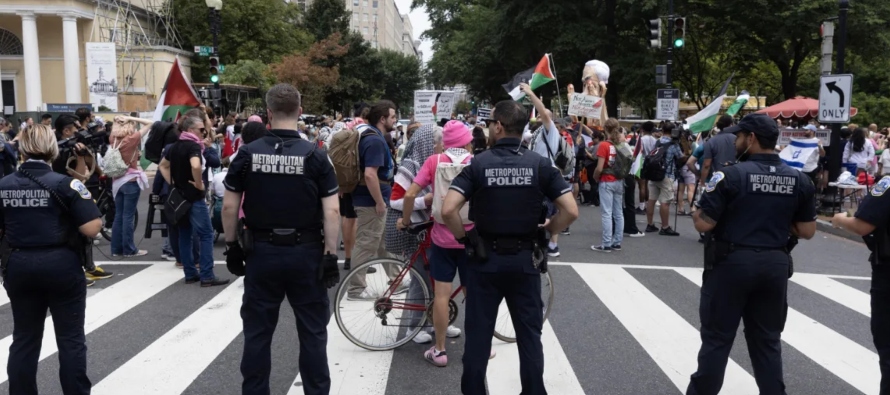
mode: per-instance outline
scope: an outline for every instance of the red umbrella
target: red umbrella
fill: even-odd
[[[802,119],[806,120],[818,117],[819,101],[816,99],[798,96],[794,98],[757,111],[757,113],[766,114],[771,118],[794,119]],[[851,116],[855,116],[859,111],[855,108],[851,108]]]

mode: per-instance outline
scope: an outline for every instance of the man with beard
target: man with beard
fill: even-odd
[[[806,175],[784,164],[774,150],[780,133],[775,122],[764,114],[750,114],[736,126],[724,132],[736,134],[736,151],[743,162],[716,171],[707,185],[693,218],[695,228],[700,232],[712,232],[705,245],[705,269],[701,291],[700,310],[702,346],[698,355],[698,370],[691,377],[686,395],[716,395],[722,387],[725,370],[740,320],[744,320],[746,340],[760,394],[785,394],[785,387],[782,373],[781,334],[786,320],[788,279],[794,270],[790,254],[798,238],[812,239],[816,229],[815,187]]]
[[[361,136],[359,144],[359,166],[363,177],[352,194],[352,201],[357,217],[357,232],[352,254],[356,266],[375,258],[389,257],[385,249],[384,228],[386,221],[387,204],[390,200],[393,179],[394,161],[390,148],[384,136],[393,130],[397,120],[395,103],[384,100],[373,105],[368,114],[367,125],[356,126]],[[363,292],[366,286],[364,272],[350,280],[348,297],[354,300],[371,297]],[[400,272],[398,267],[389,265],[385,267],[388,277],[393,278]]]

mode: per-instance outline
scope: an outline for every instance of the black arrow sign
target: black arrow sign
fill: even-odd
[[[835,92],[839,97],[840,108],[841,107],[845,107],[845,102],[844,100],[845,98],[843,90],[836,85],[837,81],[833,81],[825,84],[827,88],[830,92]]]

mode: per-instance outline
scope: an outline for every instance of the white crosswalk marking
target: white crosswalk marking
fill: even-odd
[[[150,298],[177,280],[182,278],[182,272],[171,270],[169,266],[153,265],[144,269],[130,277],[115,284],[87,299],[85,321],[85,333],[87,334],[108,323],[130,309]],[[43,338],[39,360],[43,360],[58,351],[51,317],[47,317],[45,322]],[[9,354],[9,347],[12,342],[12,335],[0,340],[0,361],[6,364]],[[5,382],[8,378],[6,368],[0,371],[0,381]]]
[[[620,266],[592,264],[574,267],[581,277],[644,348],[680,391],[685,391],[690,379],[690,375],[697,370],[696,358],[700,343],[699,332]],[[757,393],[757,387],[753,377],[731,359],[727,365],[724,384],[725,392],[741,394]]]
[[[635,373],[661,377],[657,387],[639,391],[640,395],[683,393],[696,366],[696,358],[701,342],[690,304],[697,306],[698,300],[686,300],[693,285],[702,286],[702,268],[576,263],[554,263],[555,303],[551,319],[544,324],[542,334],[545,362],[544,382],[549,393],[570,395],[601,392],[593,391],[590,383],[636,379]],[[104,356],[99,361],[114,361],[115,365],[92,370],[108,376],[94,378],[93,394],[168,395],[202,393],[191,387],[202,377],[217,377],[218,372],[236,372],[230,383],[221,387],[217,395],[238,394],[240,350],[236,359],[224,353],[241,334],[242,326],[239,311],[243,289],[242,279],[237,279],[202,306],[198,304],[184,310],[166,333],[133,340],[148,345],[126,351],[117,359],[116,338],[107,343],[92,337],[90,351]],[[797,273],[790,280],[811,291],[791,297],[783,340],[817,368],[786,365],[785,378],[820,378],[837,387],[828,392],[878,394],[880,376],[877,354],[864,345],[870,312],[869,294],[837,280],[843,278],[866,281],[863,277]],[[371,352],[356,346],[343,335],[333,315],[328,325],[328,362],[332,381],[331,395],[398,395],[440,391],[457,392],[461,369],[462,339],[449,339],[449,367],[440,370],[423,362],[421,347],[411,342],[394,351]],[[92,288],[87,300],[85,332],[89,335],[107,324],[130,320],[121,316],[144,303],[155,303],[159,292],[194,292],[187,287],[171,289],[184,276],[168,262],[158,262],[140,270],[126,269],[132,274],[109,286]],[[630,364],[646,368],[623,377],[597,377],[600,366],[572,365],[590,360],[578,350],[598,351],[598,347],[575,347],[580,342],[601,342],[599,334],[586,332],[590,328],[559,326],[591,319],[612,322],[608,327],[622,332],[619,339],[636,348]],[[518,346],[493,339],[493,348],[499,355],[488,364],[487,385],[491,395],[520,393]],[[861,319],[847,324],[817,322],[794,308],[795,304],[814,302],[794,298],[823,298],[834,302],[834,308],[855,311]],[[753,376],[731,359],[727,366],[722,394],[749,394],[758,392]],[[588,290],[578,293],[559,282],[568,275],[578,284],[586,284],[598,300],[596,307],[609,313],[591,318],[588,310],[566,311],[566,306],[583,307],[588,301],[565,302],[582,294],[592,299]],[[46,373],[47,358],[57,352],[51,316],[47,318],[40,356],[42,375]],[[272,375],[273,389],[288,386],[287,395],[303,394],[302,377]],[[0,340],[0,364],[7,364],[11,335]],[[663,276],[665,283],[650,289],[651,281],[660,281],[661,275],[641,277],[639,270],[681,275]],[[608,358],[622,358],[624,342],[602,349],[619,353]],[[0,291],[0,307],[9,315],[9,298]],[[789,386],[789,393],[819,393],[816,388],[801,389]],[[56,393],[59,387],[49,387],[40,379],[41,392]],[[367,330],[384,336],[390,328],[372,327]],[[0,367],[0,383],[7,380],[5,365]],[[293,359],[297,356],[299,344],[292,344]],[[671,295],[669,286],[685,289]],[[382,268],[378,268],[378,277],[386,284]],[[361,305],[348,304],[344,308],[351,311]],[[735,347],[745,347],[744,340],[737,340]],[[141,336],[137,327],[128,336]],[[391,313],[396,320],[401,311],[397,309]],[[0,395],[6,394],[7,388],[0,385]]]
[[[795,273],[790,280],[826,297],[850,309],[858,312],[868,317],[871,317],[871,311],[869,295],[857,289],[826,276],[803,273]]]
[[[782,340],[845,381],[866,394],[879,394],[879,381],[874,379],[881,376],[877,355],[866,348],[799,312],[789,306],[787,313],[785,329],[782,336]],[[700,271],[697,276],[692,274],[693,270],[678,270],[682,275],[701,287],[702,283]]]
[[[107,377],[93,388],[93,394],[101,395],[105,394],[112,395],[121,394],[121,388],[127,388],[127,393],[132,395],[145,394],[170,395],[182,393],[188,386],[241,331],[242,326],[232,320],[237,319],[243,293],[243,279],[239,278],[202,307]]]

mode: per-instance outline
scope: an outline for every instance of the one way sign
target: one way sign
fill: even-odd
[[[852,88],[853,74],[840,74],[838,75],[821,75],[819,99],[819,111],[818,118],[821,123],[845,123],[849,122],[852,96]]]

